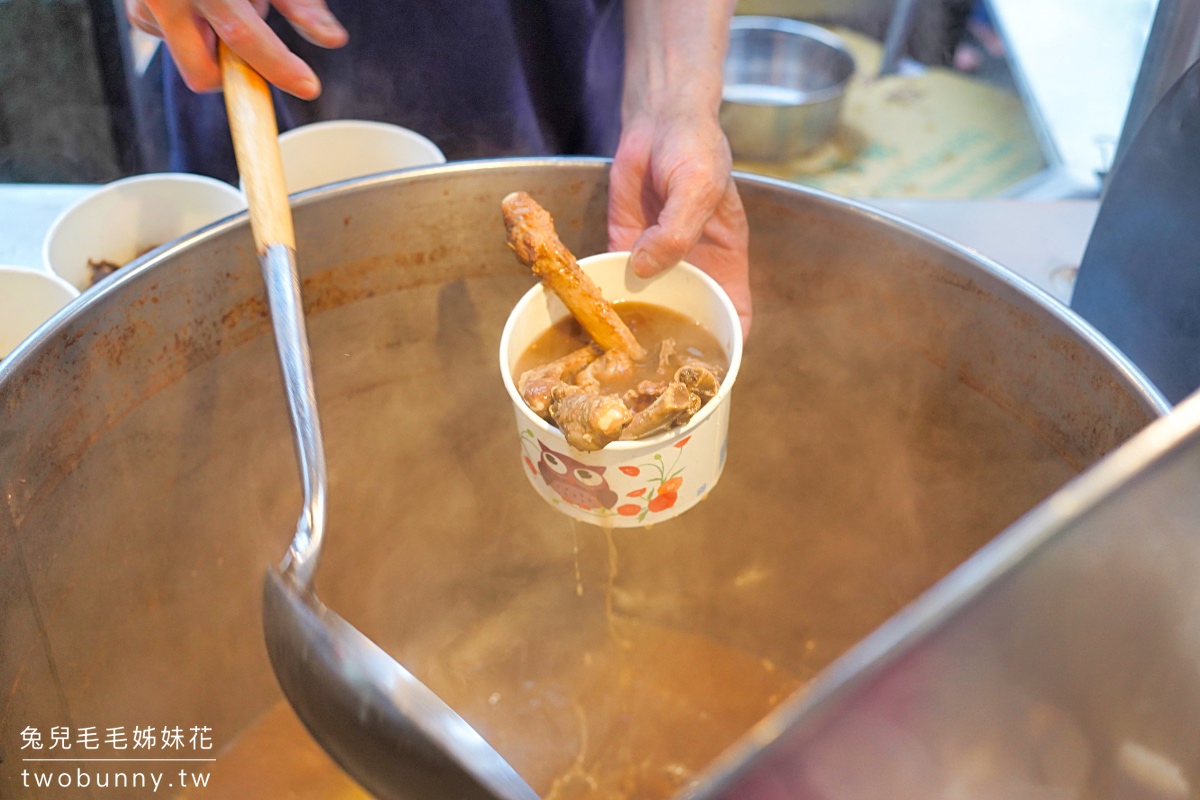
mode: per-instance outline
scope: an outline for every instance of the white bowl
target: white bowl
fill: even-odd
[[[580,265],[609,301],[635,300],[668,307],[697,321],[715,336],[729,357],[729,367],[719,392],[687,425],[642,440],[612,442],[600,451],[584,452],[572,448],[558,429],[532,412],[517,391],[512,371],[527,347],[547,329],[570,312],[542,283],[527,291],[511,312],[500,339],[500,363],[504,384],[513,403],[522,451],[523,471],[539,494],[563,513],[575,519],[607,527],[643,527],[677,516],[703,500],[716,484],[725,464],[731,393],[742,359],[742,336],[738,313],[726,294],[714,280],[691,264],[681,263],[650,280],[637,277],[629,265],[629,252],[601,254],[579,260]]]
[[[279,140],[287,190],[291,194],[335,182],[393,170],[446,163],[444,155],[434,143],[420,134],[402,127],[386,123],[356,120],[333,120],[301,126],[281,134]]]
[[[46,267],[82,291],[90,287],[91,275],[88,260],[103,261],[124,265],[149,250],[245,209],[245,198],[235,187],[211,178],[181,173],[162,173],[137,176],[112,182],[67,208],[52,225],[43,243],[43,259]]]
[[[20,267],[0,266],[0,358],[6,357],[13,349],[62,308],[79,296],[79,291],[65,280],[42,271]]]

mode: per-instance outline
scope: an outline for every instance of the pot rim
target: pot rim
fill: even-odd
[[[855,199],[847,198],[776,178],[734,171],[737,183],[777,189],[819,200],[826,204],[854,210],[891,231],[916,236],[980,268],[986,274],[1025,297],[1042,311],[1051,315],[1098,352],[1159,417],[1171,412],[1172,405],[1136,365],[1088,322],[1035,285],[983,255],[936,232]],[[129,264],[60,310],[0,362],[0,385],[33,357],[34,353],[60,334],[74,318],[107,301],[127,283],[132,282],[185,248],[200,244],[239,225],[248,224],[248,213],[244,210],[169,242]],[[523,156],[451,162],[444,164],[412,168],[342,181],[291,195],[293,208],[397,181],[413,180],[463,172],[566,165],[606,167],[612,164],[611,158],[588,156]]]

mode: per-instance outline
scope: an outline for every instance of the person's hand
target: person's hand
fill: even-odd
[[[125,0],[127,16],[134,26],[165,41],[187,86],[198,93],[220,89],[221,77],[216,58],[216,41],[220,39],[268,81],[283,90],[303,99],[313,99],[321,93],[320,82],[310,67],[287,48],[265,22],[268,0]],[[322,0],[271,0],[274,6],[304,38],[319,46],[333,48],[343,46],[349,37]]]
[[[750,331],[751,307],[748,268],[748,223],[731,174],[731,151],[719,123],[723,62],[736,0],[624,0],[626,44],[625,77],[622,99],[622,132],[610,174],[608,234],[612,249],[631,250],[634,272],[647,278],[686,259],[712,276],[727,292],[739,314],[744,335]]]
[[[714,114],[691,115],[679,113],[638,114],[626,119],[610,175],[608,234],[612,250],[632,250],[632,265],[638,276],[649,277],[685,259],[704,270],[722,286],[738,311],[744,336],[750,331],[751,303],[748,269],[748,223],[732,177],[729,145]]]

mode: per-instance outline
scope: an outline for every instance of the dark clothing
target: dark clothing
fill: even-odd
[[[349,32],[349,44],[338,50],[325,50],[307,42],[274,10],[267,21],[289,47],[310,64],[324,85],[321,97],[309,103],[274,90],[280,131],[308,123],[334,119],[364,119],[394,123],[414,130],[433,140],[450,160],[511,155],[562,154],[612,155],[617,145],[623,57],[621,0],[330,0],[329,7]],[[171,169],[208,175],[236,184],[237,173],[221,94],[194,95],[184,84],[171,58],[165,57],[163,74]]]

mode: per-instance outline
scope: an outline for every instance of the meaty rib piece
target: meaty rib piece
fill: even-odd
[[[674,380],[684,384],[692,393],[697,395],[704,402],[711,400],[720,389],[720,382],[716,375],[708,368],[700,366],[698,361],[696,364],[681,367],[675,372]]]
[[[550,363],[525,371],[518,377],[517,384],[518,392],[533,412],[543,417],[548,417],[551,398],[551,390],[556,386],[568,382],[600,356],[602,352],[596,344],[590,344]]]
[[[643,380],[638,383],[635,388],[627,391],[622,398],[628,408],[636,414],[646,408],[666,390],[669,384],[665,382]]]
[[[671,423],[672,427],[680,427],[687,424],[701,409],[704,405],[706,401],[693,392],[690,393],[689,408],[674,419]]]
[[[633,364],[629,356],[620,350],[610,350],[602,356],[593,361],[576,374],[573,384],[599,393],[602,384],[627,381],[631,378],[633,371]]]
[[[677,382],[671,382],[660,396],[648,407],[634,415],[621,434],[623,440],[637,439],[670,427],[681,415],[695,413],[692,409],[699,410],[699,399],[692,395],[684,384]]]
[[[531,269],[554,291],[593,340],[605,350],[621,350],[635,360],[642,360],[647,355],[633,334],[601,294],[598,288],[580,269],[575,259],[556,234],[551,216],[525,192],[515,192],[502,199],[502,210],[510,246],[520,261]]]
[[[633,416],[620,398],[614,395],[601,395],[576,386],[561,384],[551,390],[550,416],[571,446],[584,451],[599,450],[620,436],[623,429]]]
[[[715,365],[704,361],[691,355],[685,355],[680,358],[680,363],[685,367],[696,367],[710,372],[718,381],[723,377],[724,371],[721,367]]]

